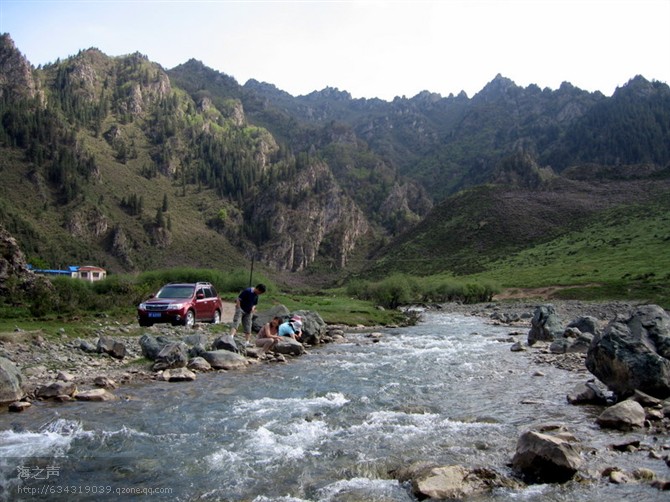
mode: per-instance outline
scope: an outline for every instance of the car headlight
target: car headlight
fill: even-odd
[[[179,310],[183,308],[184,304],[182,303],[174,303],[168,305],[168,310]]]
[[[146,304],[144,303],[140,303],[142,304],[139,304],[138,308],[141,310],[146,310]]]

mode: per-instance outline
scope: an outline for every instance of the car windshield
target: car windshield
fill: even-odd
[[[156,296],[156,298],[167,298],[171,299],[182,298],[190,298],[193,294],[194,286],[166,286],[161,289]]]

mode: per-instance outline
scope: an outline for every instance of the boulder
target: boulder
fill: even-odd
[[[638,402],[631,400],[625,400],[614,405],[604,410],[596,420],[597,424],[604,428],[609,428],[623,430],[630,430],[636,427],[643,427],[646,417],[644,408]]]
[[[97,348],[97,352],[101,353],[105,353],[116,359],[123,359],[126,354],[126,346],[121,342],[115,340],[110,337],[105,336],[101,336],[98,341]]]
[[[553,305],[548,304],[536,307],[531,323],[531,328],[528,334],[528,345],[532,345],[539,341],[544,341],[551,342],[562,335],[564,331],[558,316]]]
[[[637,308],[630,316],[617,319],[609,324],[601,335],[595,335],[587,354],[586,361],[586,368],[621,399],[633,395],[636,389],[657,398],[664,399],[670,396],[670,317],[661,307],[654,305],[645,305]]]
[[[593,338],[593,335],[589,333],[583,334],[576,328],[567,328],[563,336],[557,338],[550,344],[549,351],[554,354],[577,353],[587,353]]]
[[[154,337],[146,333],[140,337],[139,342],[143,356],[151,360],[155,360],[162,349],[169,344],[179,342],[177,340],[162,336]]]
[[[19,400],[23,397],[24,393],[22,389],[23,378],[20,372],[13,362],[6,358],[0,356],[0,403],[7,403]]]
[[[188,369],[181,367],[183,368],[167,369],[162,373],[163,380],[170,382],[195,381],[196,377],[196,374]]]
[[[520,436],[512,462],[513,469],[520,474],[525,481],[532,483],[550,483],[557,482],[561,483],[570,480],[582,465],[583,461],[574,445],[561,437],[535,431],[528,431]]]
[[[156,357],[155,362],[152,368],[155,371],[164,370],[174,368],[180,368],[185,367],[188,361],[187,349],[185,344],[182,342],[176,342],[165,345],[161,350]]]
[[[566,328],[574,328],[578,329],[582,333],[589,333],[593,335],[596,335],[600,333],[600,330],[598,321],[595,317],[589,316],[582,316],[572,321],[568,324]]]
[[[304,354],[306,351],[303,345],[299,342],[289,337],[282,337],[282,340],[275,346],[274,352],[281,354],[298,356]]]
[[[445,500],[464,499],[475,497],[491,492],[495,488],[519,489],[522,485],[518,481],[505,477],[490,469],[484,468],[468,468],[458,465],[441,466],[423,462],[419,462],[391,473],[395,478],[402,482],[411,482],[413,494],[420,500],[425,498]]]
[[[244,357],[239,354],[226,350],[216,350],[212,351],[208,351],[202,354],[202,357],[215,369],[222,369],[226,370],[237,369],[245,367],[248,363],[245,357]]]
[[[608,403],[607,397],[601,389],[591,382],[587,382],[578,385],[570,392],[567,395],[567,402],[574,405],[587,404],[604,405]]]
[[[303,325],[301,342],[310,345],[316,345],[323,342],[324,337],[328,334],[328,328],[325,322],[317,312],[310,311],[299,310],[291,313],[291,315],[301,316]]]
[[[68,382],[58,381],[51,384],[42,386],[38,388],[36,393],[37,397],[46,399],[51,398],[57,398],[63,396],[73,396],[77,392],[77,388],[74,382]]]
[[[199,356],[192,359],[191,358],[187,364],[187,367],[189,370],[203,372],[211,371],[212,370],[211,366],[203,357]]]
[[[212,350],[225,350],[236,353],[240,353],[240,349],[233,335],[226,333],[216,338],[212,344]]]

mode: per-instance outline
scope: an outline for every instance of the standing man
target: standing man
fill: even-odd
[[[234,337],[241,322],[244,330],[246,346],[250,344],[250,340],[252,329],[252,318],[255,311],[259,295],[266,293],[266,287],[263,283],[256,286],[247,288],[241,291],[236,301],[236,305],[234,317],[232,323],[231,335]]]

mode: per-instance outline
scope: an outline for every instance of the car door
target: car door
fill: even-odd
[[[209,306],[209,299],[207,296],[205,287],[198,287],[196,291],[196,298],[195,302],[196,318],[198,320],[205,320],[210,319],[211,315],[209,311],[211,310]]]

